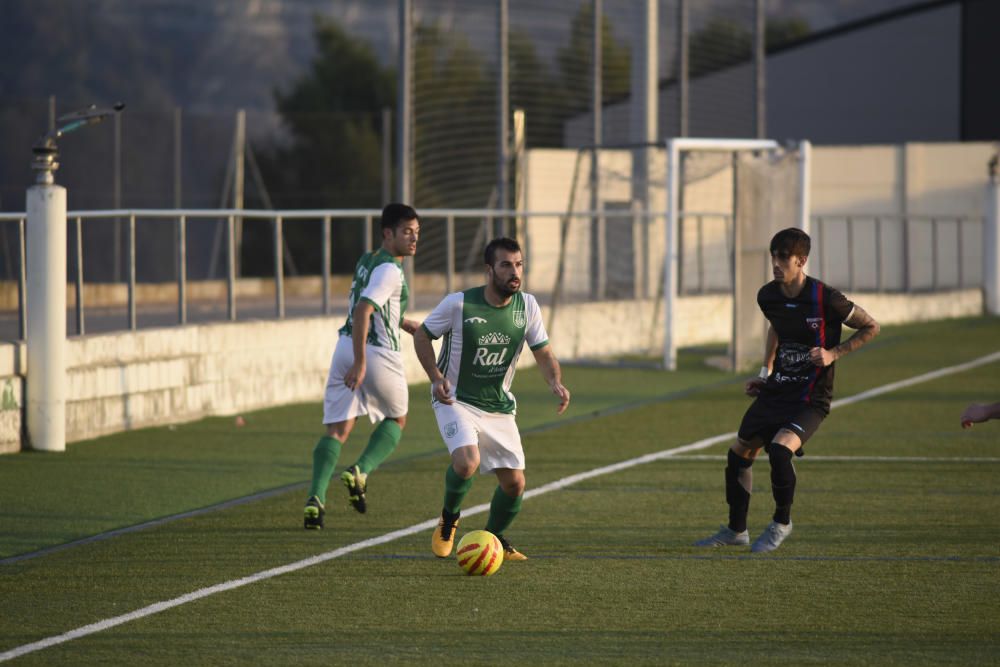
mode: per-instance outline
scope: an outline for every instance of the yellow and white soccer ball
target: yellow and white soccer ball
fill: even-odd
[[[501,544],[498,538],[490,532],[483,530],[477,530],[468,533],[460,540],[456,553],[459,566],[467,575],[490,576],[497,572],[502,564],[504,552]]]

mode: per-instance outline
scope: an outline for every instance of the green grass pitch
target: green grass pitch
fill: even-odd
[[[507,535],[530,560],[506,564],[491,578],[465,578],[454,561],[433,558],[428,530],[195,601],[24,655],[10,664],[319,665],[386,663],[479,664],[1000,664],[1000,421],[960,430],[957,417],[968,402],[1000,400],[1000,361],[835,409],[796,463],[799,477],[791,538],[774,554],[751,555],[747,549],[704,550],[689,546],[725,521],[722,472],[727,444],[622,470],[528,499]],[[250,413],[241,429],[229,417],[132,432],[72,445],[64,455],[29,453],[0,457],[0,653],[209,587],[345,547],[432,519],[440,511],[447,454],[439,440],[424,385],[412,388],[410,421],[396,454],[370,478],[368,515],[355,514],[336,480],[329,490],[326,531],[302,531],[302,508],[321,412],[318,403]],[[534,369],[520,372],[515,384],[526,451],[528,490],[565,477],[735,430],[747,405],[741,379],[703,365],[709,350],[685,350],[677,373],[621,368],[563,368],[574,402],[562,418]],[[1000,351],[1000,318],[974,318],[885,328],[875,342],[837,364],[836,396],[841,397]],[[763,530],[772,509],[767,461],[756,463],[749,531]],[[371,428],[361,423],[341,456],[340,469],[357,457]],[[488,502],[496,479],[478,476],[465,506]],[[110,536],[105,533],[200,509],[193,515]],[[484,526],[484,513],[464,518],[458,534]]]

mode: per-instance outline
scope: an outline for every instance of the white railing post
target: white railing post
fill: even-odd
[[[66,389],[66,246],[67,206],[66,189],[51,182],[35,184],[27,190],[27,433],[31,448],[44,451],[65,451],[66,439],[65,395]]]
[[[984,245],[983,265],[984,307],[987,313],[993,315],[1000,315],[1000,185],[995,160],[991,165],[990,176],[987,187],[988,195],[985,224],[983,235]]]

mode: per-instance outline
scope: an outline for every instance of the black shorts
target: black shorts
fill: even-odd
[[[759,437],[765,445],[769,445],[779,430],[786,429],[798,435],[803,445],[815,433],[826,416],[826,412],[810,405],[778,404],[758,398],[751,405],[745,413],[738,432],[738,437],[744,441],[751,441]]]

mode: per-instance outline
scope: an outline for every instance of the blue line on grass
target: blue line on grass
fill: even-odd
[[[971,557],[951,556],[786,556],[745,554],[741,555],[707,554],[624,555],[546,555],[531,554],[530,560],[633,560],[640,561],[653,560],[676,561],[699,560],[705,561],[718,560],[759,560],[841,562],[945,562],[968,563],[1000,563],[1000,556],[975,556]],[[435,557],[415,554],[367,554],[349,556],[344,560],[440,560]]]

